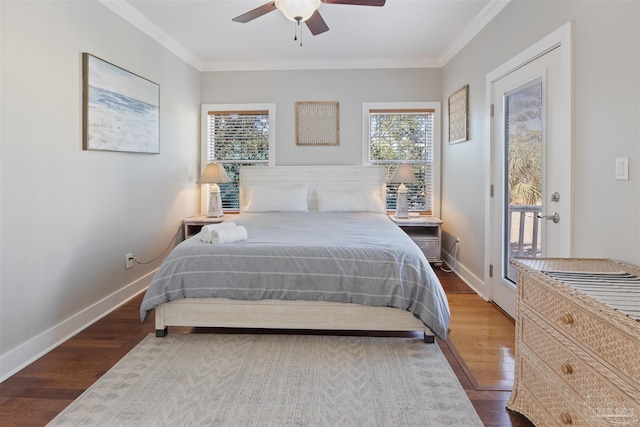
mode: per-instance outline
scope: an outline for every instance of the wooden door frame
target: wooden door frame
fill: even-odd
[[[493,199],[492,192],[494,163],[493,158],[493,146],[494,132],[491,112],[492,108],[494,83],[508,74],[529,63],[555,48],[559,48],[561,56],[561,84],[562,92],[558,94],[560,105],[564,115],[558,119],[567,125],[562,127],[562,139],[570,141],[570,168],[573,169],[574,149],[573,71],[573,44],[574,22],[570,21],[558,29],[491,72],[487,74],[485,88],[486,92],[485,101],[485,111],[487,111],[485,123],[485,139],[487,143],[485,149],[485,157],[489,166],[485,172],[485,258],[484,269],[483,294],[489,301],[493,300],[493,289],[491,282],[490,269],[493,237],[497,231],[493,227]],[[573,195],[568,195],[571,201],[568,207],[567,218],[573,218]],[[573,194],[573,170],[570,170],[571,182],[570,187]],[[570,254],[573,254],[573,239],[570,240],[569,247]]]

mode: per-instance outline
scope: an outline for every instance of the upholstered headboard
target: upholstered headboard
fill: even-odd
[[[315,212],[318,208],[316,190],[345,191],[374,191],[379,195],[383,205],[386,198],[386,172],[384,167],[380,166],[273,166],[269,167],[261,166],[251,166],[241,168],[240,175],[240,211],[242,212],[247,204],[247,187],[256,186],[287,189],[306,184],[309,188],[308,197],[308,209]],[[385,212],[384,205],[381,212]]]

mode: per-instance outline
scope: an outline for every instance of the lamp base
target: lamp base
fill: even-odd
[[[217,192],[211,191],[209,195],[209,201],[207,217],[215,218],[222,217],[224,214],[222,209],[221,196],[219,190]]]
[[[404,192],[399,191],[397,194],[396,208],[394,216],[400,219],[405,219],[409,218],[408,206],[407,195],[406,191]]]

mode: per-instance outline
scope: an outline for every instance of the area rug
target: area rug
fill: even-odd
[[[425,344],[421,339],[335,336],[210,334],[171,334],[164,338],[147,337],[51,422],[50,426],[330,426],[482,426],[481,421],[437,344]]]

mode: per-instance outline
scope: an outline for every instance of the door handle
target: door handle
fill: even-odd
[[[558,213],[556,212],[555,211],[552,215],[548,215],[544,216],[540,214],[536,215],[539,217],[537,218],[551,220],[555,223],[559,223],[560,221],[560,217]]]

